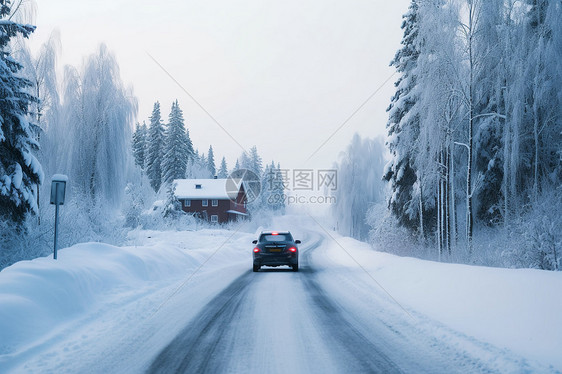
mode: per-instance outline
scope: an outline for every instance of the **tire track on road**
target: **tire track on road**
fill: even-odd
[[[316,315],[321,325],[330,327],[322,332],[326,335],[326,341],[330,344],[335,355],[344,356],[342,372],[351,373],[398,373],[402,372],[396,364],[378,347],[347,320],[344,311],[328,296],[315,279],[314,275],[316,271],[310,264],[310,258],[313,250],[321,246],[325,238],[319,238],[303,255],[302,278],[316,311],[322,311]]]
[[[156,358],[146,373],[201,373],[205,372],[214,373],[224,372],[224,365],[228,363],[221,350],[224,350],[223,332],[227,330],[232,320],[232,316],[235,315],[243,302],[248,291],[252,272],[248,271],[236,279],[225,289],[209,302],[187,327],[182,330],[177,336]]]

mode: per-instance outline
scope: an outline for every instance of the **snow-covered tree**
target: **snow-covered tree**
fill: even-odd
[[[195,154],[195,152],[192,141],[190,137],[189,129],[186,125],[185,128],[186,136],[187,150],[190,158],[193,158]]]
[[[152,187],[156,192],[159,190],[162,183],[162,164],[164,152],[164,127],[161,118],[160,103],[157,101],[154,105],[149,125],[147,141],[147,150],[145,162],[146,162],[146,172]]]
[[[256,146],[253,146],[249,152],[244,151],[237,160],[236,165],[233,171],[246,169],[250,171],[256,175],[256,185],[263,182],[263,168],[261,156],[259,156]],[[263,205],[263,201],[261,198],[257,198],[248,204],[248,209],[254,211],[262,209]],[[248,174],[246,178],[254,178],[249,175]],[[263,193],[263,185],[262,189],[259,193]]]
[[[414,162],[415,154],[415,145],[419,136],[419,108],[413,107],[418,99],[415,88],[417,83],[417,61],[423,44],[422,38],[419,34],[419,24],[418,15],[419,11],[418,0],[412,0],[408,11],[403,17],[402,27],[403,31],[402,47],[396,54],[391,63],[400,75],[395,85],[396,91],[387,110],[389,114],[389,120],[387,124],[388,138],[386,143],[392,158],[385,168],[383,178],[390,183],[390,195],[388,203],[390,208],[400,223],[413,230],[423,228],[423,217],[420,221],[415,213],[421,215],[423,210],[416,209],[420,204],[420,200],[413,197],[416,191],[418,196],[422,196],[421,184],[416,184],[417,178]],[[419,191],[413,190],[416,185]]]
[[[135,165],[139,166],[143,172],[145,168],[145,155],[147,147],[147,127],[145,122],[143,120],[143,124],[141,125],[137,122],[135,131],[133,135],[132,148],[133,146],[133,153],[135,161]]]
[[[381,140],[362,139],[356,133],[346,151],[341,155],[340,160],[336,166],[338,184],[334,194],[336,201],[332,207],[334,215],[337,219],[337,226],[340,233],[360,239],[365,239],[370,229],[365,220],[367,212],[371,205],[382,202],[384,198],[383,189],[383,182],[380,177],[384,167],[384,146]]]
[[[214,153],[213,151],[212,144],[209,148],[207,159],[208,168],[210,173],[211,173],[211,176],[215,176],[217,174],[214,157]]]
[[[37,98],[29,93],[29,87],[33,84],[21,74],[22,65],[11,56],[10,41],[17,36],[22,36],[26,38],[35,30],[34,26],[21,24],[12,20],[11,13],[12,2],[8,0],[0,0],[0,150],[0,219],[12,222],[20,228],[27,212],[36,211],[37,207],[37,195],[38,185],[42,183],[43,175],[42,167],[37,159],[32,153],[39,148],[35,138],[39,130],[37,125],[30,117],[30,106],[37,102]]]
[[[478,70],[475,76],[475,111],[479,113],[478,124],[475,134],[475,169],[477,174],[482,175],[482,185],[475,193],[475,218],[487,224],[497,223],[501,218],[501,213],[503,169],[502,135],[505,124],[505,102],[503,97],[507,83],[507,73],[504,59],[503,40],[505,36],[505,22],[503,14],[503,3],[496,1],[485,1],[482,5],[479,33],[485,36],[477,39],[475,45],[479,52],[485,56],[481,61],[482,68]]]
[[[457,209],[455,189],[458,167],[455,157],[460,153],[455,148],[455,143],[463,133],[464,116],[462,111],[464,100],[461,83],[458,74],[460,59],[455,48],[455,38],[458,25],[458,12],[442,1],[420,3],[419,14],[420,22],[419,31],[424,37],[417,63],[418,80],[415,90],[418,99],[415,105],[419,120],[419,135],[415,144],[413,155],[417,178],[414,194],[417,205],[410,205],[410,211],[418,213],[420,225],[420,236],[426,239],[435,236],[439,254],[445,250],[450,254],[456,241],[456,213]],[[466,143],[464,136],[462,140]]]
[[[36,56],[33,56],[25,43],[21,49],[20,53],[24,69],[23,74],[31,81],[33,93],[38,99],[32,106],[32,111],[35,118],[34,119],[43,132],[47,130],[49,123],[44,117],[51,110],[57,110],[60,105],[60,101],[56,71],[58,57],[61,48],[59,32],[54,31],[46,42],[41,46],[39,51]],[[37,138],[40,139],[41,132]]]
[[[140,189],[132,183],[128,183],[125,189],[124,207],[125,223],[127,227],[135,228],[139,226],[140,222],[140,217],[144,208],[144,203],[143,196]]]
[[[189,178],[210,178],[214,177],[210,174],[210,172],[208,168],[208,164],[207,159],[204,154],[199,154],[199,150],[196,150],[193,158],[190,158],[188,163],[186,177]]]
[[[164,218],[175,219],[182,215],[183,211],[181,207],[181,204],[176,195],[175,191],[176,187],[175,183],[169,183],[167,188],[166,195],[167,196],[162,213]]]
[[[186,174],[188,160],[194,156],[190,153],[187,135],[184,124],[183,113],[179,106],[177,99],[172,105],[171,111],[169,117],[169,121],[166,132],[164,148],[164,153],[162,165],[163,183],[169,183],[176,179],[184,178]]]
[[[528,85],[527,101],[530,125],[524,128],[532,128],[532,137],[528,138],[526,149],[531,150],[529,189],[532,203],[538,203],[538,197],[544,189],[559,186],[562,181],[560,157],[560,145],[562,141],[562,111],[558,101],[552,99],[560,96],[560,86],[562,82],[562,69],[560,43],[562,4],[558,1],[536,0],[528,0],[531,6],[525,31],[529,46],[527,54],[528,60],[525,78]]]
[[[227,178],[228,176],[228,170],[226,160],[224,156],[223,156],[219,170],[217,174],[217,177],[220,178]]]
[[[33,94],[38,100],[32,103],[31,109],[33,120],[37,125],[37,133],[33,134],[40,147],[35,154],[41,163],[43,168],[47,175],[54,174],[50,171],[54,165],[57,165],[57,158],[51,151],[55,131],[47,132],[51,124],[59,122],[60,108],[61,104],[58,90],[57,73],[57,61],[60,50],[60,38],[57,31],[53,31],[48,39],[41,47],[36,56],[32,54],[24,40],[20,39],[15,54],[16,59],[20,60],[24,67],[21,73],[31,81],[31,90]],[[39,188],[37,192],[37,202],[39,208],[41,201],[40,195],[41,189]],[[41,220],[40,212],[37,216],[39,224]]]
[[[257,147],[253,146],[250,150],[248,169],[254,172],[257,176],[261,176],[263,170],[262,159],[260,155],[258,154]]]
[[[274,171],[271,170],[270,165],[266,164],[263,174],[260,181],[261,185],[261,189],[260,196],[261,201],[260,205],[266,209],[273,210],[273,206],[275,203],[273,193],[273,185],[275,176]]]
[[[62,124],[67,134],[62,140],[61,152],[66,152],[66,166],[61,169],[70,171],[69,176],[73,186],[81,193],[95,201],[101,200],[110,204],[119,203],[124,191],[127,167],[129,163],[131,131],[137,108],[136,101],[130,89],[125,88],[120,76],[119,66],[114,55],[102,43],[97,52],[87,58],[81,71],[71,67],[66,67],[65,74]]]
[[[243,152],[237,161],[237,166],[235,169],[235,170],[242,169],[251,169],[251,161],[249,156],[247,152]]]
[[[462,40],[464,46],[465,56],[465,60],[468,65],[464,79],[464,89],[463,94],[465,102],[467,114],[467,122],[466,127],[467,139],[466,143],[468,151],[467,159],[466,214],[466,236],[469,253],[472,253],[472,243],[474,224],[473,203],[474,187],[473,173],[474,175],[474,134],[478,131],[477,126],[476,90],[477,84],[475,78],[482,66],[481,61],[482,56],[477,47],[477,39],[479,35],[479,30],[482,11],[482,6],[483,0],[467,0],[467,17],[466,21],[460,23]]]
[[[285,194],[282,173],[279,164],[277,167],[273,160],[271,164],[267,165],[263,173],[261,181],[261,192],[260,196],[262,200],[262,207],[275,211],[282,211],[285,207]]]

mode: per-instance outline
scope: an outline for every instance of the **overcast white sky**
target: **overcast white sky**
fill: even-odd
[[[246,150],[256,144],[265,162],[280,161],[283,168],[313,168],[330,167],[355,133],[371,137],[385,134],[386,112],[396,75],[328,142],[307,162],[309,156],[394,72],[388,65],[399,45],[402,34],[400,27],[402,14],[406,12],[410,0],[362,0],[340,1],[324,0],[242,1],[176,0],[99,0],[95,1],[51,0],[37,3],[36,18],[37,30],[31,41],[33,50],[55,29],[59,29],[62,45],[61,64],[78,65],[103,42],[116,54],[124,83],[132,85],[139,102],[138,120],[148,120],[155,100],[161,102],[163,118],[167,120],[172,101],[178,99],[195,146],[206,153],[210,144],[214,147],[217,164],[224,154],[231,168],[242,150],[149,56],[153,56]]]

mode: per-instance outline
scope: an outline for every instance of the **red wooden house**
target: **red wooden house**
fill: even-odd
[[[247,199],[243,182],[230,179],[179,179],[174,181],[176,187],[175,194],[182,206],[183,211],[194,214],[202,219],[206,220],[213,223],[224,223],[244,219],[248,216],[246,207]]]

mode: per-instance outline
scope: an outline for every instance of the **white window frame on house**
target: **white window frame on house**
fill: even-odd
[[[211,215],[210,218],[211,223],[218,223],[218,215]]]
[[[184,202],[184,207],[191,207],[191,200],[187,199],[182,201]]]
[[[208,207],[208,200],[202,200],[202,206],[204,207]]]
[[[218,199],[212,199],[212,205],[213,207],[217,207],[218,205]]]

